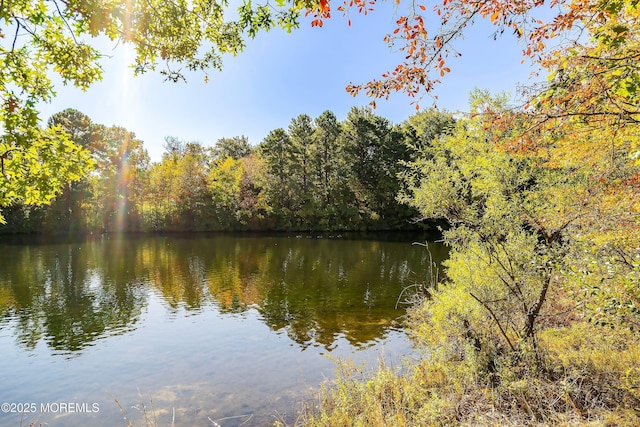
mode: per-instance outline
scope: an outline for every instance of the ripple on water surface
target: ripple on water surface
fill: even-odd
[[[103,426],[126,425],[125,414],[135,426],[142,422],[145,414],[156,414],[158,425],[170,425],[174,416],[177,425],[210,425],[211,419],[221,425],[270,425],[279,417],[291,423],[302,400],[324,380],[334,376],[335,363],[327,356],[373,362],[385,351],[387,360],[412,350],[398,323],[403,312],[395,307],[403,288],[420,281],[429,262],[424,250],[405,242],[216,236],[184,238],[157,237],[48,244],[0,244],[0,401],[45,404],[23,418],[23,426],[33,422],[59,426]],[[0,425],[20,425],[22,414],[0,412]],[[73,403],[78,411],[60,410],[60,403]],[[436,257],[445,254],[431,248]]]

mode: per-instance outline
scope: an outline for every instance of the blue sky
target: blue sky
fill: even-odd
[[[252,144],[257,144],[272,130],[279,127],[286,128],[293,117],[303,113],[316,117],[329,108],[342,121],[351,107],[367,105],[370,100],[363,95],[353,98],[344,89],[349,82],[362,83],[394,67],[402,58],[401,54],[392,52],[382,41],[384,35],[393,31],[397,16],[391,1],[376,5],[376,10],[367,16],[351,16],[352,26],[340,16],[335,16],[321,28],[312,28],[308,20],[301,22],[301,28],[290,33],[274,30],[249,41],[246,50],[237,57],[226,56],[223,71],[211,70],[207,84],[202,74],[189,74],[187,83],[163,82],[162,76],[153,72],[136,78],[128,66],[132,61],[132,52],[121,45],[116,47],[108,46],[104,52],[112,57],[103,61],[104,79],[85,93],[71,86],[56,85],[57,96],[52,103],[40,106],[43,120],[66,108],[74,108],[86,114],[96,123],[124,126],[141,138],[153,161],[161,159],[164,136],[174,136],[186,141],[197,141],[207,146],[215,144],[218,138],[246,135]],[[437,90],[439,108],[454,111],[466,110],[469,92],[476,87],[494,92],[509,91],[514,94],[517,83],[530,83],[531,65],[521,63],[521,47],[515,38],[507,35],[494,42],[492,25],[480,20],[456,46],[463,56],[448,63],[451,70]],[[416,111],[405,94],[397,94],[387,101],[377,100],[377,113],[399,124]],[[430,106],[430,100],[424,100],[423,107]]]

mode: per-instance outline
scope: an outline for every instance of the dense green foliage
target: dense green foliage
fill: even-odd
[[[174,137],[165,138],[165,152],[160,162],[151,163],[141,141],[130,131],[116,126],[108,127],[94,123],[86,115],[71,109],[55,114],[48,122],[49,126],[65,130],[72,141],[86,153],[94,167],[89,175],[78,181],[65,183],[50,205],[37,207],[24,203],[13,203],[6,208],[8,224],[0,228],[0,232],[56,232],[243,230],[382,230],[421,228],[413,221],[418,212],[396,200],[401,184],[400,174],[408,171],[406,164],[415,156],[423,138],[444,123],[453,123],[453,118],[446,113],[422,112],[401,125],[396,125],[366,109],[353,108],[344,122],[339,122],[333,113],[326,111],[317,118],[301,115],[292,120],[288,130],[275,129],[257,146],[252,148],[246,137],[221,138],[213,147],[208,148],[196,142],[186,142]]]
[[[570,132],[560,132],[551,122],[537,133],[536,147],[524,150],[516,145],[530,116],[508,109],[506,97],[493,97],[479,91],[473,94],[470,116],[459,119],[456,125],[435,133],[408,165],[402,199],[417,208],[425,218],[444,218],[450,226],[442,235],[450,250],[443,280],[434,279],[412,308],[408,323],[417,345],[425,351],[423,359],[400,371],[386,367],[368,376],[348,365],[342,366],[337,386],[323,390],[321,410],[305,414],[304,425],[610,425],[634,426],[640,424],[640,337],[637,332],[640,325],[640,204],[640,165],[633,154],[638,142],[638,126],[610,127],[603,123],[599,133],[590,132],[591,124],[582,120],[573,121]],[[509,126],[497,126],[496,115]]]
[[[207,77],[211,69],[221,69],[223,54],[238,54],[245,46],[245,40],[274,27],[289,31],[298,27],[302,9],[315,7],[315,2],[305,0],[271,6],[264,4],[254,6],[249,2],[232,7],[227,0],[220,2],[206,0],[165,2],[160,0],[122,2],[118,0],[96,1],[92,0],[46,1],[1,1],[0,4],[0,158],[0,207],[18,203],[30,205],[46,204],[69,183],[77,181],[88,174],[92,163],[89,154],[71,141],[56,127],[41,127],[37,104],[51,100],[54,95],[53,75],[57,74],[64,83],[86,89],[102,77],[101,52],[95,48],[95,38],[131,45],[135,51],[134,68],[136,74],[157,70],[169,81],[184,80],[187,71],[200,71]],[[229,17],[229,8],[237,11],[233,18]],[[0,223],[5,220],[0,212]]]

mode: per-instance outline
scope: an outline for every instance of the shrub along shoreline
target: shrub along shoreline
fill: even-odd
[[[640,426],[640,210],[639,161],[629,154],[638,146],[637,126],[608,128],[604,123],[597,133],[586,132],[588,126],[576,121],[564,135],[550,123],[537,134],[538,140],[526,150],[514,150],[512,144],[521,115],[505,108],[503,99],[476,92],[476,105],[491,106],[492,113],[459,120],[455,128],[437,137],[410,166],[402,199],[418,209],[423,217],[445,218],[451,227],[442,234],[451,251],[444,266],[446,279],[432,282],[421,299],[416,301],[407,318],[407,327],[424,356],[401,369],[383,366],[375,372],[364,373],[347,363],[339,368],[337,383],[322,389],[318,406],[303,413],[301,425],[317,426],[451,426],[510,426],[541,425]],[[497,116],[510,127],[498,127]]]

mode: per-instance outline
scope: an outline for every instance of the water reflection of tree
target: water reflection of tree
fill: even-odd
[[[220,237],[213,240],[189,240],[183,249],[192,255],[199,252],[206,279],[208,293],[221,312],[241,312],[252,306],[256,306],[264,322],[273,330],[286,332],[291,339],[302,346],[321,345],[330,349],[339,336],[344,336],[354,347],[367,345],[382,337],[403,313],[395,308],[397,298],[403,287],[421,280],[418,274],[426,269],[428,257],[426,252],[407,243],[385,243],[373,241],[349,241],[325,239],[245,238]],[[444,253],[435,253],[436,259],[443,259]]]
[[[177,239],[160,237],[153,239],[145,239],[140,245],[141,256],[148,274],[150,285],[159,291],[167,305],[174,311],[182,306],[188,310],[197,310],[202,307],[207,297],[201,251],[183,239]]]
[[[135,281],[135,260],[124,257],[108,245],[76,243],[70,244],[27,246],[16,245],[3,252],[0,270],[0,294],[10,295],[11,303],[2,307],[5,319],[12,319],[18,344],[28,350],[34,349],[39,341],[44,340],[53,350],[65,352],[76,352],[86,347],[102,336],[115,334],[126,330],[136,322],[145,303],[145,294],[132,285]]]
[[[199,311],[212,303],[220,313],[241,313],[255,306],[263,320],[272,330],[285,332],[299,346],[320,345],[330,350],[341,336],[355,346],[366,346],[383,337],[403,313],[394,307],[402,287],[421,281],[419,274],[426,269],[428,258],[426,252],[407,243],[296,238],[194,237],[190,238],[160,237],[134,239],[114,238],[81,243],[37,246],[17,245],[3,252],[0,268],[0,309],[5,319],[11,318],[20,344],[30,350],[43,338],[54,350],[75,352],[91,344],[98,338],[131,329],[147,303],[150,289],[161,296],[169,310]],[[436,253],[434,258],[441,259],[444,255]],[[0,321],[0,329],[8,322]]]
[[[383,337],[402,312],[395,309],[395,303],[401,288],[413,280],[411,271],[403,266],[408,262],[418,268],[423,262],[421,255],[400,244],[383,244],[376,242],[316,240],[303,240],[296,243],[286,252],[277,253],[267,269],[269,275],[274,278],[279,276],[280,280],[274,282],[270,291],[261,305],[261,312],[267,324],[273,329],[284,329],[291,338],[302,346],[321,345],[330,350],[339,336],[344,336],[353,346],[363,346]]]

